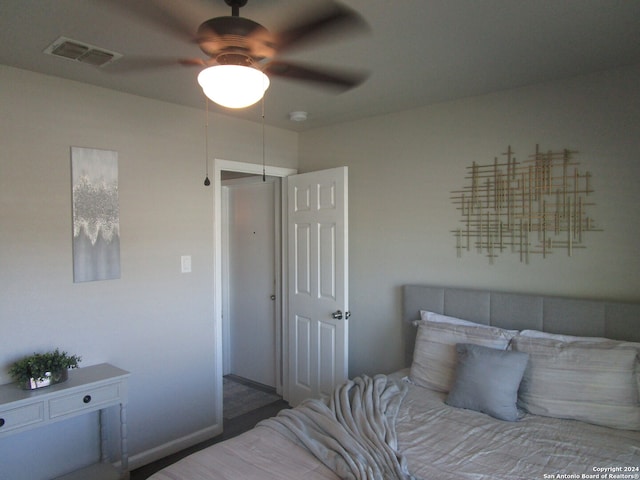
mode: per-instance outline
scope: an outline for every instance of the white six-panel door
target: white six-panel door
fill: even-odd
[[[288,315],[288,400],[291,405],[296,405],[305,398],[331,394],[334,386],[346,380],[348,373],[348,264],[347,166],[297,175],[288,177],[288,298],[289,302]]]

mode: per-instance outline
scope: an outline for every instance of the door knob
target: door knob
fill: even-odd
[[[337,310],[331,314],[332,318],[338,320],[342,320],[343,318],[347,319],[351,316],[351,312],[349,311],[343,313],[341,310]]]
[[[276,295],[271,295],[270,298],[273,302],[274,301],[276,300]]]

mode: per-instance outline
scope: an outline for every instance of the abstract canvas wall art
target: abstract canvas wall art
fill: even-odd
[[[118,154],[114,151],[76,147],[71,147],[72,179],[73,237],[73,259],[74,283],[120,278],[119,200],[118,195]]]

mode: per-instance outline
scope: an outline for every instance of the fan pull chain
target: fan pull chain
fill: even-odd
[[[262,163],[263,171],[262,178],[263,182],[266,182],[266,175],[265,152],[265,101],[263,96],[261,101],[262,107]]]
[[[206,174],[204,182],[204,186],[210,186],[211,182],[208,176],[208,160],[209,156],[208,151],[209,151],[208,144],[209,121],[209,117],[208,106],[209,102],[207,97],[205,97],[205,110],[206,114],[205,127],[205,166]]]

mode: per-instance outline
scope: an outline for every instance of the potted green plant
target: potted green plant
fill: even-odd
[[[35,353],[16,362],[10,367],[9,374],[25,389],[35,389],[51,385],[65,381],[68,377],[68,369],[77,368],[78,364],[81,360],[81,357],[74,355],[68,355],[66,351],[61,352],[57,347],[54,351],[43,353]]]

